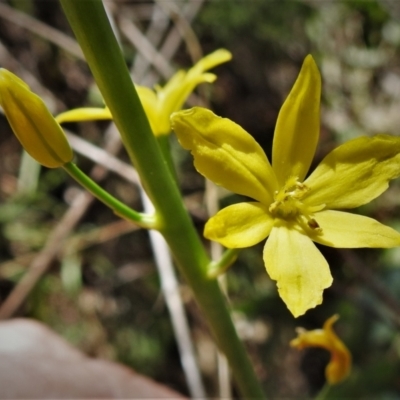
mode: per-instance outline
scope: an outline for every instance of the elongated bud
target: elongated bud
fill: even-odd
[[[28,85],[9,71],[4,69],[0,69],[0,103],[14,133],[26,151],[37,161],[41,164],[49,168],[57,168],[72,160],[73,155],[72,150],[62,129],[50,113],[42,99],[31,91]]]

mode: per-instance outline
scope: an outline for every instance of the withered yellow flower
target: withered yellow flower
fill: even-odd
[[[158,85],[153,90],[147,87],[137,85],[136,89],[155,136],[167,135],[171,132],[170,123],[170,117],[172,113],[181,109],[184,103],[189,96],[198,85],[206,82],[211,83],[216,80],[216,75],[211,73],[205,72],[231,59],[231,53],[224,49],[219,49],[203,58],[190,69],[186,72],[182,70],[178,71],[163,87]],[[57,116],[58,123],[91,120],[97,120],[112,119],[111,111],[106,107],[104,108],[81,108],[65,112]]]
[[[28,85],[9,71],[4,69],[0,69],[0,103],[14,133],[26,151],[37,161],[41,164],[49,168],[56,168],[61,166],[72,160],[73,154],[67,139],[62,129],[51,114],[42,99],[31,91]]]
[[[326,156],[310,176],[306,177],[319,140],[321,79],[318,69],[312,57],[308,55],[297,79],[279,114],[274,136],[271,165],[263,150],[250,134],[230,120],[216,116],[210,111],[199,107],[175,113],[172,117],[172,126],[182,146],[192,152],[195,166],[202,175],[229,190],[255,200],[229,206],[221,210],[207,222],[204,233],[206,238],[219,242],[228,248],[242,248],[252,246],[269,237],[264,248],[264,260],[267,271],[272,280],[276,280],[280,296],[295,317],[303,314],[309,309],[321,303],[323,290],[331,285],[332,279],[328,264],[313,242],[333,247],[344,248],[377,247],[388,248],[400,245],[400,233],[370,218],[338,210],[358,207],[376,198],[388,188],[388,181],[400,176],[400,138],[387,135],[357,138],[338,147]]]
[[[351,354],[345,345],[333,330],[332,325],[337,321],[339,317],[338,315],[334,315],[325,322],[322,329],[307,331],[302,328],[297,328],[298,337],[294,339],[290,342],[290,345],[300,350],[309,347],[319,347],[328,350],[331,354],[331,358],[325,370],[326,379],[330,385],[336,384],[343,380],[349,375],[351,368]]]

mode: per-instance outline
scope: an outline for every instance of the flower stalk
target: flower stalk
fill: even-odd
[[[208,271],[208,277],[211,279],[217,278],[227,271],[227,270],[236,260],[241,249],[227,249],[222,255],[220,259],[216,261],[212,261],[209,266]]]
[[[207,278],[207,269],[209,259],[196,232],[182,201],[179,191],[149,125],[116,40],[113,34],[101,1],[61,0],[65,13],[82,48],[98,86],[118,128],[127,151],[140,176],[145,189],[155,208],[160,222],[160,230],[169,245],[182,274],[192,289],[194,296],[205,316],[217,343],[228,359],[238,386],[243,398],[263,398],[263,393],[244,348],[238,337],[229,314],[226,303],[216,281]]]
[[[82,186],[94,196],[114,211],[115,214],[127,220],[132,222],[141,227],[147,229],[158,229],[158,223],[157,214],[152,215],[148,214],[145,214],[135,211],[111,195],[103,189],[80,169],[76,164],[70,162],[63,165],[64,170],[68,173]]]

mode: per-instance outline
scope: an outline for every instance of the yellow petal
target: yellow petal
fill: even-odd
[[[224,49],[220,49],[203,58],[197,63],[187,72],[179,71],[171,77],[164,87],[156,86],[155,93],[147,88],[137,87],[139,96],[151,125],[153,132],[156,136],[167,135],[171,132],[170,121],[170,117],[172,113],[180,110],[186,100],[196,87],[198,85],[206,82],[210,83],[215,81],[216,75],[204,72],[220,64],[230,60],[232,56],[230,52]]]
[[[55,117],[56,120],[59,124],[69,122],[78,122],[96,120],[104,120],[113,119],[110,111],[107,107],[103,108],[98,108],[86,107],[84,108],[80,108],[74,109],[61,113]]]
[[[215,67],[232,59],[232,54],[228,50],[224,49],[219,49],[204,57],[195,64],[188,72],[189,75],[196,75],[203,72],[211,69]]]
[[[170,114],[181,109],[184,103],[190,94],[195,88],[198,85],[205,82],[211,83],[216,80],[216,75],[211,73],[205,73],[209,70],[232,59],[232,55],[228,50],[220,49],[204,57],[195,64],[192,68],[188,70],[186,74],[184,73],[180,76],[178,75],[180,71],[165,85],[164,90]]]
[[[165,86],[164,88],[157,93],[160,101],[159,107],[159,111],[163,113],[165,122],[168,126],[168,134],[171,130],[170,125],[170,117],[172,113],[180,110],[189,96],[199,84],[207,82],[211,83],[215,81],[216,75],[209,73],[201,73],[197,75],[187,73],[187,75],[180,70]],[[183,75],[179,75],[180,71]]]
[[[379,135],[372,137],[361,137],[347,142],[329,153],[305,182],[310,189],[303,199],[304,203],[312,206],[316,205],[325,204],[328,209],[354,208],[369,202],[385,191],[388,187],[388,181],[400,176],[400,138],[387,135]]]
[[[220,243],[228,248],[242,248],[251,246],[257,244],[268,236],[273,226],[273,221],[266,207],[259,203],[251,202],[241,203],[226,207],[220,211],[208,221],[205,227],[204,236],[209,239]]]
[[[170,111],[169,115],[176,111],[180,110],[186,100],[196,87],[198,85],[202,83],[210,83],[214,82],[217,78],[215,74],[209,73],[203,73],[199,75],[191,75],[187,74],[179,85],[177,84],[175,89],[169,81],[165,88],[165,94],[166,100],[165,104]]]
[[[179,111],[188,97],[198,84],[205,82],[213,82],[216,78],[215,74],[208,73],[204,73],[200,75],[193,76],[189,80],[186,72],[180,70],[172,76],[172,78],[166,83],[164,87],[156,86],[154,91],[146,87],[140,86],[136,86],[138,94],[155,136],[167,135],[171,132],[170,117],[173,112]]]
[[[272,202],[272,195],[276,188],[276,179],[266,155],[256,141],[244,130],[238,125],[228,119],[219,117],[207,109],[196,107],[191,109],[175,113],[171,119],[175,132],[181,145],[192,152],[196,169],[207,178],[233,192],[247,196],[268,205]]]
[[[160,108],[160,103],[158,97],[154,91],[147,87],[135,85],[136,89],[144,110],[149,121],[152,131],[155,136],[162,134],[159,132],[166,132],[167,135],[170,131],[169,115],[167,116],[163,114]]]
[[[14,133],[24,148],[36,161],[45,166],[51,168],[59,167],[72,160],[73,154],[71,148],[63,131],[60,126],[55,120],[40,97],[30,91],[29,86],[27,85],[12,73],[4,69],[0,69],[0,103]]]
[[[319,234],[311,232],[310,237],[317,242],[328,246],[340,248],[360,248],[364,247],[375,248],[388,248],[400,246],[400,234],[393,229],[380,223],[374,219],[359,215],[340,211],[326,210],[315,214],[315,219],[322,230]]]
[[[157,91],[162,104],[160,107],[165,113],[168,120],[169,133],[170,129],[169,122],[169,118],[172,113],[180,110],[186,100],[196,87],[198,85],[202,83],[213,83],[216,79],[216,75],[211,73],[206,73],[206,71],[230,60],[232,56],[230,52],[224,49],[220,49],[204,57],[200,60],[190,69],[185,73],[182,71],[178,71],[167,83],[162,90]]]
[[[320,125],[320,111],[321,79],[320,74],[312,56],[308,55],[305,59],[299,75],[289,95],[281,108],[276,125],[273,145],[272,160],[272,164],[280,185],[283,185],[290,176],[298,177],[301,182],[304,178],[308,171],[314,156],[319,137]]]
[[[322,303],[322,294],[323,290],[331,285],[332,279],[328,265],[325,259],[312,242],[310,238],[297,230],[294,224],[282,222],[281,224],[274,226],[267,241],[264,251],[264,260],[267,271],[272,280],[276,280],[280,296],[295,317],[302,315],[309,309],[314,307]]]
[[[290,345],[300,350],[307,347],[320,347],[328,350],[331,354],[331,359],[325,370],[326,377],[330,385],[331,384],[337,384],[349,375],[351,367],[351,354],[345,345],[335,333],[332,327],[333,323],[337,321],[339,315],[334,315],[324,323],[323,329],[319,329],[308,331],[299,328],[298,333],[298,337],[294,339],[290,342]]]

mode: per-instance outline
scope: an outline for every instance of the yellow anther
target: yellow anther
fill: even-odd
[[[302,210],[303,206],[300,200],[308,189],[306,185],[298,181],[298,177],[290,176],[281,190],[275,192],[274,201],[269,207],[269,211],[273,214],[284,218],[288,218],[297,216]]]
[[[322,229],[315,218],[313,218],[313,213],[321,210],[326,206],[324,205],[313,207],[307,207],[301,200],[305,194],[310,189],[304,183],[300,182],[296,176],[291,176],[286,182],[283,188],[275,192],[274,199],[275,201],[270,205],[269,210],[272,215],[285,219],[296,219],[305,230],[311,228],[316,233],[321,233]]]

